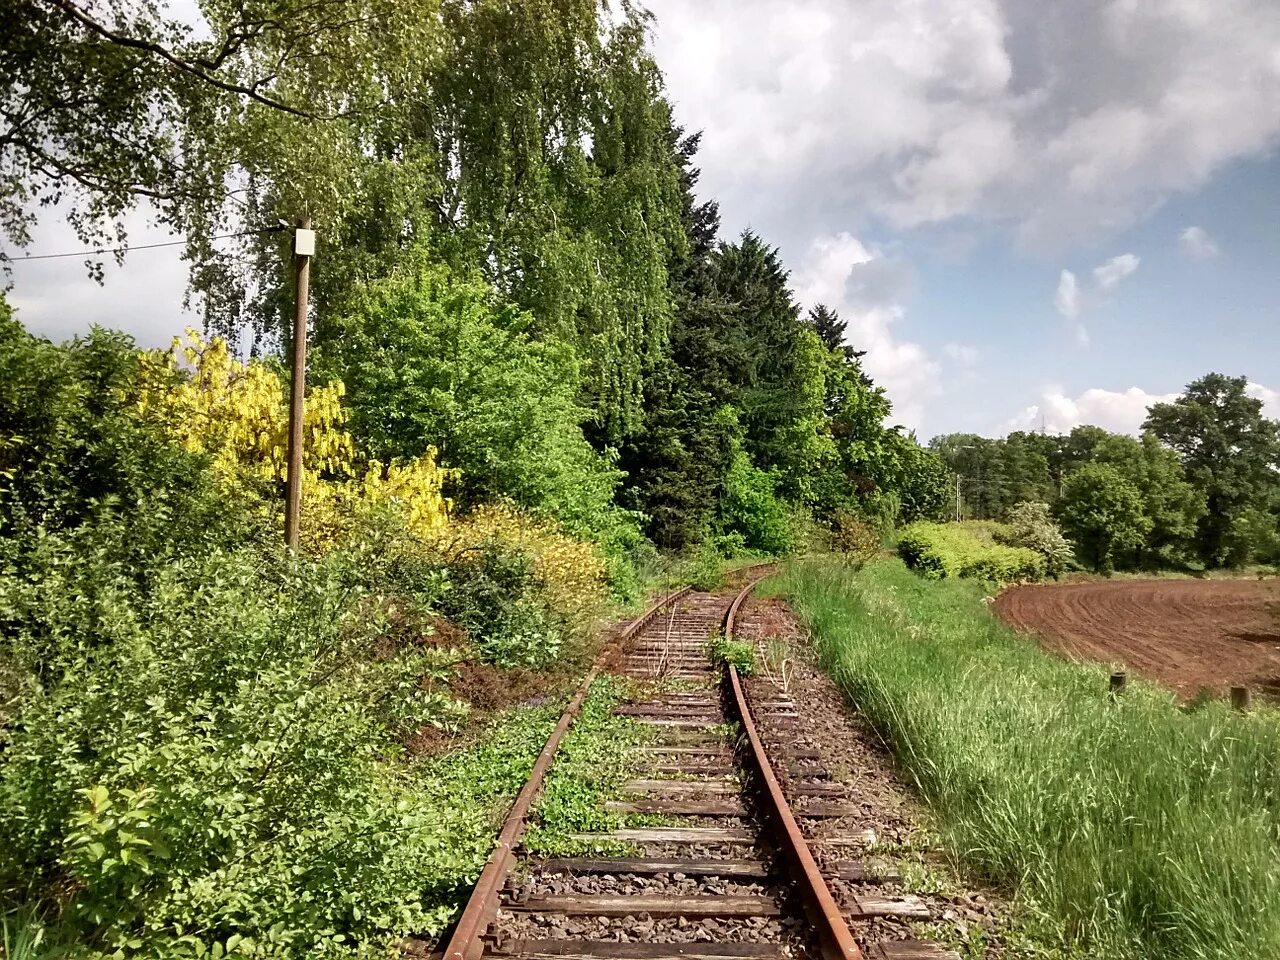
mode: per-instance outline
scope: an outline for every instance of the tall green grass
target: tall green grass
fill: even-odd
[[[983,606],[978,586],[964,581],[924,582],[895,559],[874,564],[860,572],[818,561],[791,565],[780,586],[811,627],[822,661],[845,692],[887,739],[903,769],[935,812],[948,847],[969,869],[1014,891],[1038,933],[1095,957],[1259,960],[1280,958],[1280,718],[1269,709],[1242,716],[1217,703],[1186,713],[1164,690],[1133,683],[1117,702],[1109,702],[1105,667],[1072,664],[1041,652],[1033,642],[1003,627]]]

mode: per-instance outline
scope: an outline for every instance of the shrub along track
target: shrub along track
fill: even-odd
[[[624,800],[610,801],[610,809],[662,824],[575,835],[575,839],[600,850],[626,845],[635,855],[534,859],[517,852],[525,818],[559,744],[598,673],[594,669],[571,702],[510,812],[492,855],[444,951],[445,960],[477,960],[480,956],[531,958],[765,958],[810,957],[888,960],[939,960],[956,956],[929,942],[894,939],[857,946],[850,922],[867,934],[875,916],[918,916],[921,905],[912,898],[865,895],[859,885],[879,879],[869,864],[832,855],[832,851],[866,848],[866,830],[823,834],[824,867],[819,868],[804,836],[820,831],[822,821],[849,824],[860,812],[846,803],[813,753],[791,745],[802,719],[785,693],[762,696],[750,703],[735,667],[714,668],[704,652],[709,638],[721,631],[731,639],[738,607],[765,572],[758,567],[741,572],[749,580],[741,589],[712,594],[683,590],[656,605],[621,634],[625,649],[613,668],[650,693],[615,710],[655,729],[655,740],[638,754]],[[781,788],[779,777],[786,778],[791,803]]]

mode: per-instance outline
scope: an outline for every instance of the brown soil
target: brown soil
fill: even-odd
[[[1272,695],[1280,693],[1280,627],[1275,616],[1280,610],[1280,582],[1252,580],[1119,580],[1070,584],[1021,586],[1004,591],[995,602],[995,610],[1007,624],[1037,634],[1045,645],[1072,658],[1115,662],[1175,690],[1185,700],[1206,689],[1219,694],[1231,685],[1246,685]]]
[[[756,643],[761,669],[747,682],[750,700],[761,701],[783,692],[793,699],[803,726],[771,732],[768,718],[756,718],[767,742],[772,738],[779,749],[801,747],[818,751],[817,765],[831,771],[831,782],[844,788],[840,801],[858,808],[858,814],[823,821],[805,830],[809,837],[848,836],[870,831],[875,844],[860,851],[812,844],[818,862],[830,864],[849,859],[863,859],[897,873],[901,878],[858,884],[856,893],[895,898],[905,893],[919,897],[929,909],[930,920],[883,918],[851,922],[859,943],[904,939],[937,939],[964,952],[965,945],[984,944],[980,955],[995,960],[1011,960],[1024,954],[1007,943],[1013,911],[998,894],[966,880],[956,872],[947,853],[936,844],[929,816],[896,771],[891,753],[816,663],[806,633],[782,599],[752,599],[738,622],[738,636]],[[794,804],[799,781],[783,775],[783,790]],[[832,883],[838,896],[855,893],[855,886],[837,879]]]

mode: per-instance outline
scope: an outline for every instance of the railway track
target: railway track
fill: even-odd
[[[736,669],[714,667],[705,654],[708,640],[718,632],[732,639],[737,611],[765,571],[749,567],[745,586],[723,594],[680,591],[652,608],[624,631],[610,671],[635,679],[643,696],[616,709],[655,729],[652,743],[637,756],[625,798],[608,804],[620,813],[658,815],[664,824],[574,836],[592,845],[626,844],[640,853],[622,857],[524,858],[518,849],[525,819],[561,741],[599,671],[593,670],[566,709],[505,821],[492,854],[445,949],[444,960],[478,960],[483,957],[529,960],[619,958],[634,960],[820,957],[829,960],[946,960],[957,956],[927,941],[892,939],[858,945],[849,924],[861,925],[865,941],[877,917],[921,917],[918,900],[859,896],[858,882],[883,880],[872,863],[838,857],[839,851],[864,849],[868,836],[834,835],[820,827],[856,814],[813,751],[800,746],[802,721],[789,697],[779,692],[750,702]]]

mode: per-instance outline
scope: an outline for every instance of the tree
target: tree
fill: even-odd
[[[896,493],[900,503],[898,521],[904,523],[920,520],[941,520],[948,514],[954,492],[954,476],[937,453],[919,445],[914,435],[892,430],[886,432],[885,443],[887,471],[881,486]]]
[[[745,232],[737,243],[720,245],[712,261],[715,291],[733,307],[734,327],[729,344],[737,369],[726,370],[735,382],[746,451],[757,466],[778,472],[781,494],[794,501],[809,501],[814,495],[812,480],[821,465],[834,459],[835,449],[827,430],[824,416],[826,351],[816,334],[804,323],[792,298],[788,275],[775,248],[768,247],[756,234]]]
[[[342,335],[318,352],[317,374],[340,379],[347,385],[352,427],[371,455],[382,460],[416,457],[435,446],[442,465],[461,470],[457,493],[463,507],[504,497],[567,524],[574,531],[606,539],[619,519],[611,499],[620,476],[608,457],[595,453],[579,427],[589,412],[578,403],[578,364],[569,345],[532,337],[533,318],[508,304],[481,280],[457,278],[444,266],[424,264],[372,284],[353,300],[353,312],[333,322]]]
[[[669,149],[680,174],[682,192],[681,217],[687,243],[670,264],[668,276],[674,312],[668,351],[652,359],[644,384],[644,417],[641,429],[623,439],[620,466],[627,476],[622,503],[648,516],[646,531],[655,544],[678,551],[707,537],[717,506],[722,502],[731,461],[741,445],[738,382],[746,363],[735,308],[716,290],[713,263],[719,226],[718,207],[714,201],[699,202],[694,192],[700,173],[693,162],[701,137],[673,126],[669,131]]]
[[[1231,528],[1248,508],[1263,506],[1277,482],[1275,471],[1280,454],[1280,423],[1262,417],[1262,402],[1246,394],[1247,379],[1211,373],[1189,384],[1184,394],[1171,403],[1154,404],[1150,409],[1143,427],[1178,453],[1190,482],[1204,494],[1206,510],[1198,522],[1196,541],[1198,556],[1207,567],[1218,567],[1229,561]]]
[[[1157,563],[1184,563],[1194,555],[1197,525],[1205,510],[1205,495],[1186,481],[1183,468],[1175,452],[1161,445],[1154,435],[1147,433],[1139,440],[1120,434],[1106,434],[1093,446],[1091,454],[1093,462],[1109,464],[1141,492],[1144,512],[1152,521],[1151,530],[1133,558],[1139,565]]]
[[[837,312],[829,308],[824,304],[819,304],[809,311],[806,321],[828,350],[839,352],[848,360],[859,360],[866,355],[866,350],[858,350],[845,342],[846,322],[841,320]]]
[[[972,434],[955,434],[934,438],[929,445],[939,452],[950,469],[962,477],[965,510],[973,517],[990,519],[1003,517],[1014,504],[1026,501],[1050,501],[1056,497],[1057,491],[1050,468],[1050,457],[1058,439],[1018,430],[1001,439],[992,440]]]
[[[1138,489],[1110,465],[1089,463],[1071,474],[1063,484],[1062,496],[1056,505],[1057,516],[1065,531],[1075,542],[1082,559],[1096,572],[1111,572],[1117,552],[1137,549],[1151,528],[1151,521],[1143,511],[1142,497]]]
[[[94,4],[72,0],[0,0],[5,29],[0,49],[0,226],[10,243],[26,246],[37,208],[64,201],[71,224],[86,244],[120,246],[127,242],[119,218],[142,198],[151,203],[161,224],[186,235],[197,282],[214,291],[219,258],[209,237],[230,232],[228,223],[252,231],[304,213],[336,215],[369,164],[374,128],[389,122],[386,100],[400,92],[405,75],[429,60],[439,28],[430,5],[405,5],[392,0],[250,0],[231,4],[203,0],[196,9],[197,24],[155,2]],[[271,268],[258,276],[272,286],[281,281],[279,248],[271,242],[246,239],[239,249],[271,250]]]
[[[806,318],[808,324],[826,348],[833,351],[844,349],[845,322],[841,320],[836,312],[830,309],[824,304],[819,304],[810,310]]]

